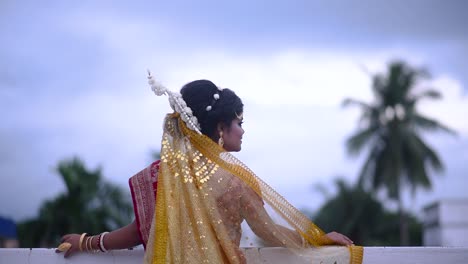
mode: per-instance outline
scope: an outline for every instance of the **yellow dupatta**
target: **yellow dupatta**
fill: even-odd
[[[358,264],[362,262],[363,248],[358,246],[342,247],[320,247],[332,244],[323,231],[273,189],[259,178],[245,165],[206,136],[190,130],[181,119],[178,113],[168,115],[165,119],[161,153],[161,162],[158,174],[158,187],[155,214],[145,255],[145,263],[246,263],[246,259],[239,247],[240,223],[246,220],[256,234],[271,245],[289,248],[295,254],[311,263],[354,263]],[[272,209],[270,213],[264,207],[264,203]],[[305,250],[312,246],[318,250]]]

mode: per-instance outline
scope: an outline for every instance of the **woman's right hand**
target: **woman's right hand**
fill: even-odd
[[[75,253],[80,251],[79,247],[79,243],[81,235],[79,234],[66,234],[68,235],[64,235],[61,240],[61,243],[63,243],[67,242],[71,244],[71,247],[66,251],[65,252],[64,257],[66,258]],[[57,249],[56,252],[56,253],[60,253],[61,251]]]
[[[333,241],[334,244],[346,246],[354,245],[354,242],[346,236],[340,233],[336,232],[331,232],[327,234],[326,233],[326,237],[332,241]]]

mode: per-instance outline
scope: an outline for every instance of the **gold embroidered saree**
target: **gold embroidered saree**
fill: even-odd
[[[210,139],[187,128],[178,114],[170,114],[165,119],[161,153],[161,160],[157,174],[157,185],[156,204],[150,230],[139,229],[147,233],[149,239],[142,238],[146,246],[145,263],[248,263],[239,247],[241,236],[241,223],[245,220],[257,236],[270,246],[286,247],[298,257],[310,263],[362,263],[362,248],[354,246],[348,247],[320,247],[332,244],[323,231],[314,224],[304,215],[258,177],[245,165]],[[148,220],[148,216],[135,211],[137,218]],[[313,246],[317,250],[305,250]]]

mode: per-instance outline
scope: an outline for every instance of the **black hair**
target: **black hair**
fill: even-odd
[[[220,122],[229,127],[232,121],[243,112],[243,104],[240,98],[231,90],[226,88],[221,90],[212,82],[208,80],[196,80],[183,86],[180,92],[188,107],[190,107],[193,113],[197,118],[201,128],[201,132],[214,140],[217,140],[219,136],[216,130],[217,126]],[[219,100],[214,100],[214,94],[219,94]],[[207,106],[211,106],[211,110],[207,111]]]

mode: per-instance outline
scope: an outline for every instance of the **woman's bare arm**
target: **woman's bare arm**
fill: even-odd
[[[249,187],[245,187],[241,199],[241,213],[255,234],[261,238],[271,246],[284,246],[286,241],[283,241],[286,239],[290,242],[296,243],[298,245],[302,245],[302,237],[295,231],[280,225],[275,224],[265,209],[262,199]]]
[[[298,232],[280,225],[275,224],[265,209],[262,199],[249,187],[246,187],[241,199],[242,205],[241,204],[242,214],[255,234],[273,246],[283,246],[283,240],[287,239],[291,242],[301,245],[305,242]],[[347,246],[353,244],[353,241],[344,235],[334,231],[324,235],[329,239],[332,244],[343,245]]]
[[[142,243],[139,236],[136,223],[134,220],[132,223],[126,226],[108,233],[105,237],[103,242],[104,246],[107,250],[120,249],[125,249],[129,248],[134,247]]]
[[[116,230],[110,232],[105,235],[103,240],[103,244],[106,250],[123,249],[129,248],[142,244],[138,233],[137,226],[135,220],[132,223],[126,226]],[[65,252],[64,257],[68,257],[73,254],[80,251],[79,246],[81,234],[68,234],[63,236],[61,242],[67,242],[71,244],[71,248]],[[92,249],[94,250],[99,249],[98,240],[98,233],[91,239]],[[83,239],[82,243],[82,247],[83,251],[86,251],[86,247]]]

